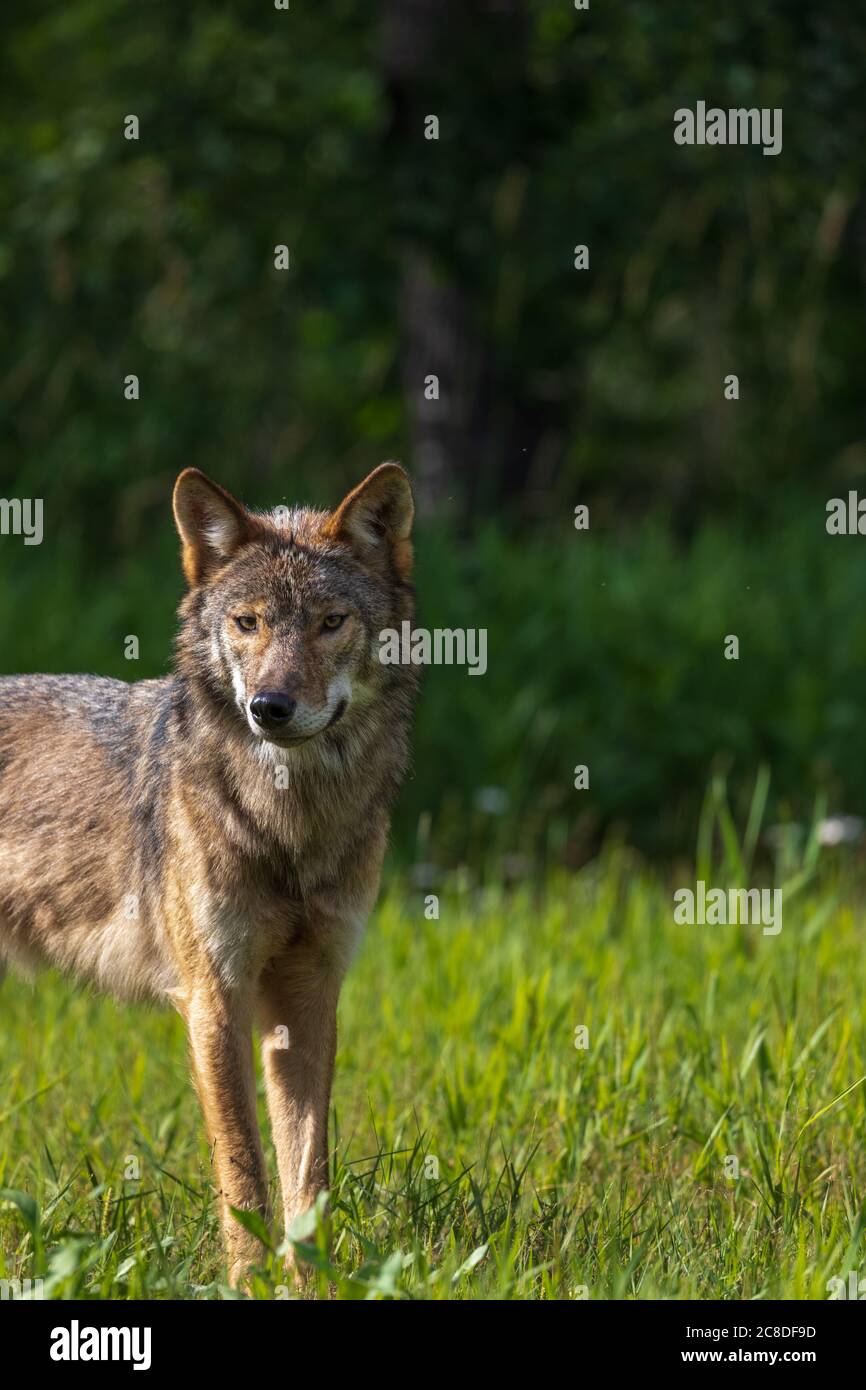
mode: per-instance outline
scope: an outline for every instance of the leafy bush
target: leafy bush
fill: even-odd
[[[628,535],[572,531],[566,515],[562,535],[516,539],[491,523],[468,543],[445,527],[420,527],[418,554],[419,622],[426,627],[488,629],[487,673],[477,677],[458,667],[432,667],[425,671],[416,737],[414,773],[402,796],[394,837],[399,854],[455,862],[505,855],[575,861],[591,850],[604,830],[615,827],[647,849],[672,853],[693,848],[697,815],[711,768],[719,764],[728,772],[734,809],[744,816],[757,767],[770,771],[770,814],[809,818],[817,787],[829,793],[830,809],[862,814],[866,800],[866,741],[859,730],[866,701],[866,572],[857,537],[828,538],[818,500],[761,536],[710,525],[686,545],[675,542],[661,518]],[[94,533],[86,514],[59,518],[54,539],[29,549],[13,536],[0,545],[0,625],[4,671],[87,670],[133,680],[168,670],[175,605],[183,589],[165,495],[158,506],[120,516],[104,538]],[[140,661],[124,659],[124,637],[132,632],[140,637]],[[740,660],[724,660],[724,637],[739,636]],[[589,766],[589,790],[573,789],[575,765]]]

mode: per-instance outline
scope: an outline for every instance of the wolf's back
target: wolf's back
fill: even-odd
[[[93,676],[37,675],[0,678],[0,955],[26,966],[43,959],[98,979],[107,941],[99,942],[107,923],[118,921],[125,895],[136,893],[141,839],[136,819],[139,754],[170,695],[171,681],[126,682]]]

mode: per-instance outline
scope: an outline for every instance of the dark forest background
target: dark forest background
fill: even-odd
[[[603,4],[578,12],[568,0],[395,0],[304,3],[78,0],[72,5],[32,3],[0,18],[0,496],[44,498],[45,542],[37,548],[0,536],[0,670],[87,670],[133,679],[165,672],[181,583],[168,503],[175,473],[195,463],[255,506],[303,500],[329,506],[382,458],[402,458],[417,483],[420,621],[489,630],[487,676],[434,667],[425,678],[412,780],[394,834],[400,854],[458,862],[493,856],[515,874],[539,858],[578,863],[611,832],[655,853],[688,850],[710,774],[724,774],[736,815],[763,767],[769,772],[771,814],[808,820],[819,795],[830,810],[866,814],[866,538],[826,535],[826,500],[866,486],[864,375],[866,311],[866,15],[847,3]],[[696,104],[783,108],[784,149],[675,146],[673,111]],[[590,790],[573,790],[574,765],[590,766]],[[723,660],[726,634],[740,636],[740,661]],[[123,659],[127,633],[141,637],[140,661]],[[576,505],[590,507],[589,531],[573,529]],[[290,270],[273,268],[277,244],[289,246]],[[124,399],[126,375],[139,376],[140,400]],[[740,400],[724,399],[727,374],[739,376]],[[575,245],[589,246],[589,269],[574,269]],[[440,400],[424,400],[428,375],[439,376]],[[139,117],[140,139],[123,138],[127,115]],[[439,140],[424,138],[429,114],[439,117]]]

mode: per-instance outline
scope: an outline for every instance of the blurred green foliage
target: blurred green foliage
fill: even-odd
[[[419,619],[424,626],[488,628],[487,673],[477,677],[458,667],[430,667],[424,672],[413,775],[404,790],[393,833],[398,852],[434,866],[468,861],[521,875],[538,861],[581,863],[611,827],[656,853],[691,851],[709,770],[715,765],[728,773],[735,809],[744,821],[757,767],[770,769],[770,815],[810,819],[816,787],[828,793],[832,810],[863,814],[866,756],[862,727],[866,696],[866,568],[859,554],[860,537],[827,537],[823,507],[784,519],[762,537],[743,540],[722,525],[708,524],[691,543],[678,543],[659,519],[612,545],[607,537],[567,529],[517,544],[492,522],[463,547],[446,524],[425,527],[418,554]],[[97,564],[101,541],[97,527],[67,528],[59,543],[26,549],[19,538],[6,538],[0,554],[15,583],[0,586],[3,670],[87,670],[134,680],[168,670],[174,609],[182,587],[167,495],[157,513],[118,515]],[[140,661],[124,659],[125,635],[140,637]],[[724,659],[724,637],[739,635],[740,659]],[[574,767],[589,766],[589,790],[574,790]]]
[[[578,12],[565,0],[439,6],[433,43],[421,33],[431,7],[338,0],[278,12],[266,0],[36,3],[0,19],[5,68],[0,97],[0,495],[45,498],[47,539],[39,548],[0,538],[2,669],[88,669],[130,676],[121,637],[140,634],[142,676],[165,669],[179,581],[166,501],[175,472],[196,463],[252,503],[332,502],[384,456],[411,458],[411,412],[424,383],[405,380],[406,259],[418,253],[458,298],[477,354],[454,362],[454,375],[469,374],[477,465],[451,477],[420,529],[420,596],[425,623],[490,629],[489,675],[433,669],[425,682],[414,780],[407,789],[398,840],[407,849],[425,810],[449,858],[489,850],[576,856],[613,822],[654,846],[692,844],[694,816],[710,765],[719,754],[748,783],[759,761],[771,766],[774,793],[806,806],[818,781],[854,810],[863,804],[863,569],[855,540],[831,540],[822,531],[825,498],[866,482],[862,368],[866,227],[862,78],[866,18],[841,0],[807,8],[791,0],[685,9],[642,2]],[[697,101],[784,109],[784,151],[674,146],[673,111]],[[385,36],[405,11],[403,83],[396,85]],[[472,809],[484,785],[506,790],[507,814]],[[722,634],[741,635],[740,663],[721,661]],[[591,532],[570,529],[575,502],[591,503]],[[575,763],[591,765],[590,792],[572,790]],[[723,400],[723,376],[738,373],[742,399]],[[440,140],[423,140],[426,112],[440,115]],[[573,269],[575,244],[590,246],[590,270]],[[124,400],[123,378],[139,375],[141,400]],[[291,270],[274,270],[274,246],[290,247]],[[139,116],[140,140],[122,138],[126,115]]]
[[[392,109],[382,27],[391,11],[406,11],[411,40],[413,6],[338,0],[279,12],[260,0],[232,4],[78,0],[64,7],[38,2],[0,20],[5,62],[0,121],[4,476],[41,495],[60,488],[68,509],[116,510],[117,487],[145,489],[190,461],[214,469],[229,485],[263,479],[287,492],[324,474],[346,484],[380,455],[406,451],[398,304],[404,254],[420,246],[444,281],[459,289],[486,353],[483,433],[500,443],[519,405],[534,447],[520,482],[538,516],[568,502],[578,486],[634,513],[663,496],[690,520],[711,502],[729,505],[829,470],[864,473],[861,357],[865,220],[862,78],[866,17],[839,0],[812,7],[782,0],[757,8],[743,0],[695,13],[649,2],[577,12],[563,0],[506,5],[440,5],[438,45],[413,80],[409,115]],[[759,148],[676,147],[673,110],[697,102],[784,108],[784,151],[768,159]],[[502,448],[480,456],[474,491],[516,511],[526,498],[503,484]],[[743,397],[734,409],[721,396],[726,372],[739,373]],[[124,402],[121,379],[141,375],[141,401]],[[423,139],[423,112],[440,114],[440,140]],[[573,270],[573,246],[590,245],[590,271]],[[274,245],[290,247],[291,271],[273,269]],[[125,115],[140,117],[140,140],[123,139]]]

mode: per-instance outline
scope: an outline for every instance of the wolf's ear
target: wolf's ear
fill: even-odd
[[[332,515],[328,529],[332,535],[347,542],[366,559],[374,561],[380,556],[390,555],[400,578],[408,580],[412,565],[412,548],[410,538],[414,507],[411,485],[405,472],[397,463],[387,462],[378,467],[346,497]]]
[[[238,548],[253,537],[253,518],[229,493],[196,468],[187,468],[178,476],[173,493],[173,511],[182,546],[182,564],[188,583],[192,586],[199,585],[211,570],[226,562]]]

